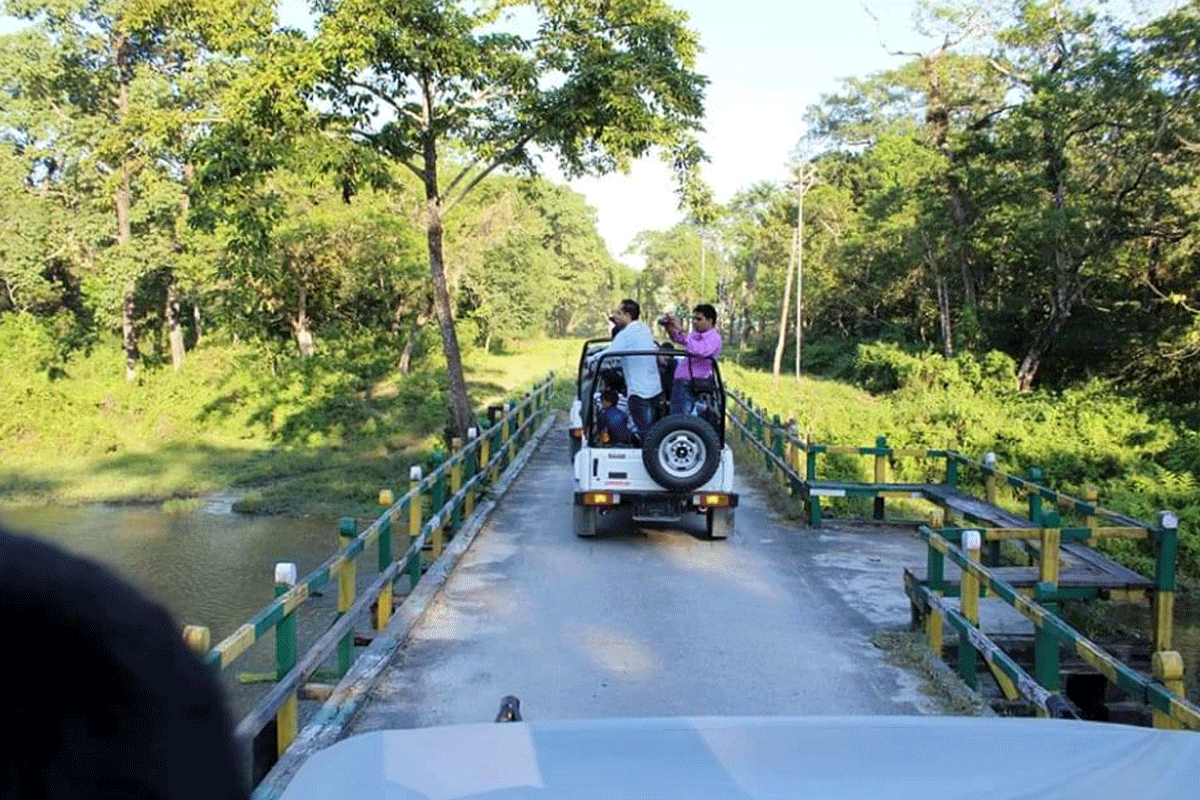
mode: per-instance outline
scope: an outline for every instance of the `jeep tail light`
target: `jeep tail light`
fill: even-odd
[[[730,496],[724,493],[706,492],[694,495],[693,502],[697,507],[706,508],[715,508],[728,507],[730,504]]]
[[[583,428],[582,427],[578,428],[569,428],[570,436],[574,438],[580,439],[582,438]]]
[[[619,504],[620,500],[620,494],[611,492],[585,492],[582,497],[582,504],[590,506],[613,505]]]

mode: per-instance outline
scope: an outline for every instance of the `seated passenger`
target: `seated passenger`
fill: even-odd
[[[629,418],[623,411],[617,408],[618,396],[614,390],[606,390],[601,393],[601,408],[598,418],[597,430],[599,441],[603,444],[632,444],[632,435],[630,431]]]

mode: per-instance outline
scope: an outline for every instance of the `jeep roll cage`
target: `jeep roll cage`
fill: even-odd
[[[711,356],[700,356],[688,355],[680,351],[652,350],[623,351],[612,353],[603,353],[597,360],[591,373],[587,369],[587,358],[596,351],[588,352],[593,344],[612,342],[610,339],[594,339],[585,342],[581,354],[577,387],[577,396],[581,403],[581,415],[583,426],[583,435],[591,442],[595,417],[593,400],[595,395],[594,387],[596,378],[602,374],[605,361],[612,360],[619,364],[621,359],[630,356],[642,356],[684,358],[711,362],[715,390],[711,393],[717,406],[712,410],[716,419],[709,421],[717,435],[721,447],[725,447],[726,407],[726,397],[717,359]]]

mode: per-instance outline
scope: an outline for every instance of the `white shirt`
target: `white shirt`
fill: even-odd
[[[645,399],[650,399],[662,393],[662,387],[655,354],[646,356],[627,356],[621,360],[628,393]],[[656,351],[658,346],[649,327],[639,320],[633,320],[614,337],[610,346],[592,357],[592,364],[602,353],[613,353],[631,351]]]

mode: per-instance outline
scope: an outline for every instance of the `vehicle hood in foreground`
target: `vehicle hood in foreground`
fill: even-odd
[[[463,725],[373,732],[354,736],[310,757],[282,795],[285,800],[557,800],[568,798],[720,800],[897,800],[939,798],[1070,800],[1176,799],[1191,796],[1200,780],[1200,733],[1164,731],[1113,724],[1033,719],[944,717],[730,718],[624,719]]]

